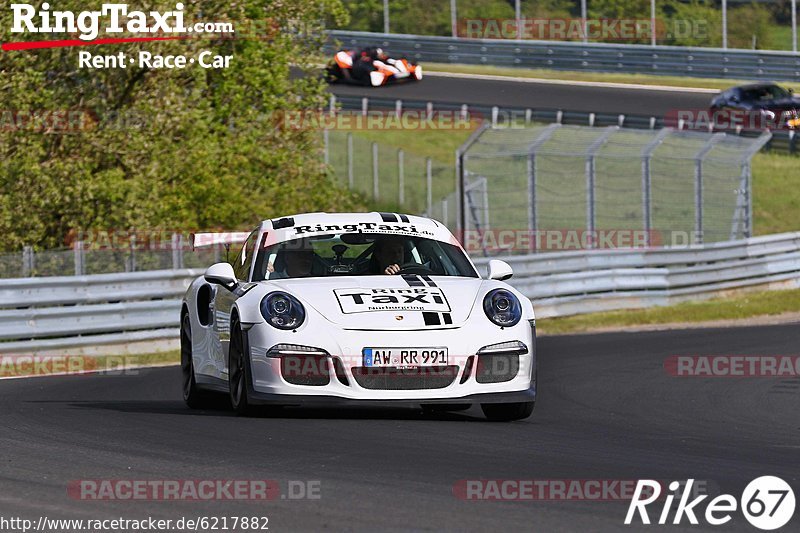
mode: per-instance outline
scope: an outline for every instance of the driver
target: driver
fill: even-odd
[[[300,278],[311,276],[313,263],[314,251],[306,249],[295,249],[293,250],[284,250],[283,255],[283,260],[285,264],[285,269],[281,271],[275,271],[272,264],[268,265],[267,269],[270,274],[268,278],[273,279]]]
[[[382,274],[393,275],[399,272],[404,259],[404,241],[402,237],[392,236],[387,236],[376,239],[372,256],[373,262],[377,274]]]

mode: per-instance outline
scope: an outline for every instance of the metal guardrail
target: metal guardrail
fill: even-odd
[[[527,108],[493,105],[465,104],[449,102],[406,99],[402,100],[378,97],[362,97],[341,95],[335,96],[331,95],[330,106],[349,111],[359,111],[364,114],[374,111],[424,111],[430,114],[441,112],[458,112],[464,117],[484,119],[493,126],[523,122],[528,123],[551,123],[600,127],[616,126],[635,129],[660,129],[667,127],[679,129],[709,131],[707,127],[697,128],[690,122],[662,117],[631,114],[573,111],[556,108]],[[771,130],[771,138],[764,147],[766,151],[797,153],[800,148],[797,133],[793,130]],[[739,129],[712,130],[753,138],[763,134],[761,130],[747,130]]]
[[[800,286],[800,232],[796,232],[679,249],[615,250],[590,250],[579,252],[551,252],[505,258],[516,271],[511,283],[532,299],[539,318],[617,309],[651,307],[691,299],[709,297],[731,290],[751,288]],[[124,351],[127,343],[154,343],[166,339],[176,346],[178,336],[180,296],[200,270],[163,270],[158,271],[86,276],[0,280],[0,353],[61,352],[84,351],[93,347],[96,353]],[[489,259],[478,259],[475,264],[484,269]]]
[[[800,287],[800,231],[679,249],[617,250],[595,250],[579,252],[557,252],[504,258],[514,269],[513,285],[533,300],[538,317],[544,318],[610,310],[652,307],[693,299],[708,298],[727,291],[747,288]],[[489,259],[479,259],[475,264],[486,265]]]
[[[328,32],[332,45],[337,40],[345,47],[382,46],[397,55],[405,55],[416,60],[429,62],[475,64],[578,71],[636,73],[695,77],[795,81],[800,80],[800,54],[790,52],[644,45],[522,40],[495,40],[362,32],[337,30]]]
[[[125,351],[124,345],[135,342],[152,343],[165,340],[174,341],[178,334],[180,300],[193,278],[201,274],[202,270],[180,269],[97,275],[7,279],[0,281],[0,353],[26,353],[34,351],[61,351],[79,349],[95,346],[118,345],[108,351]]]

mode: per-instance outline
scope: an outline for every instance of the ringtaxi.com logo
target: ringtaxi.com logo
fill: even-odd
[[[721,494],[708,501],[704,511],[701,515],[709,525],[724,525],[731,521],[739,505],[743,515],[750,524],[761,530],[774,530],[782,527],[788,523],[794,514],[796,502],[794,493],[790,485],[780,478],[773,476],[762,476],[750,482],[744,490],[739,501],[731,494]],[[685,517],[691,525],[699,525],[696,509],[709,495],[699,495],[690,500],[692,493],[691,489],[694,479],[688,479],[685,484],[678,481],[671,482],[656,523],[660,525],[667,525],[675,497],[679,496],[679,501],[670,524],[677,525],[681,523]],[[652,523],[646,507],[662,497],[662,483],[654,480],[639,480],[627,512],[624,523],[630,526],[637,517],[641,523],[647,525]]]

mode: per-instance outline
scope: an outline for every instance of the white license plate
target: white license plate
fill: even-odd
[[[364,348],[363,353],[363,361],[364,367],[381,367],[404,368],[424,367],[433,366],[446,366],[448,363],[448,353],[447,348]]]

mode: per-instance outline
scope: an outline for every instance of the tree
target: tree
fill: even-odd
[[[275,113],[323,108],[325,97],[323,82],[315,72],[323,39],[319,21],[329,18],[341,21],[347,16],[338,0],[241,1],[199,0],[186,6],[186,20],[233,21],[236,37],[210,34],[185,40],[0,52],[0,221],[0,249],[17,250],[24,243],[46,248],[62,245],[66,234],[77,229],[189,229],[246,227],[263,218],[302,211],[351,209],[359,204],[350,193],[334,186],[320,160],[319,133],[309,127],[283,127]],[[205,69],[196,64],[183,69],[157,69],[128,64],[125,68],[88,69],[78,67],[78,51],[138,57],[139,52],[196,57],[204,50],[233,57],[230,68]],[[35,33],[10,33],[11,10],[0,10],[0,42],[66,38]],[[86,2],[66,0],[58,2],[58,10],[84,11]],[[159,1],[153,8],[162,12],[174,9],[176,3]],[[290,68],[305,72],[305,76],[290,75]]]

